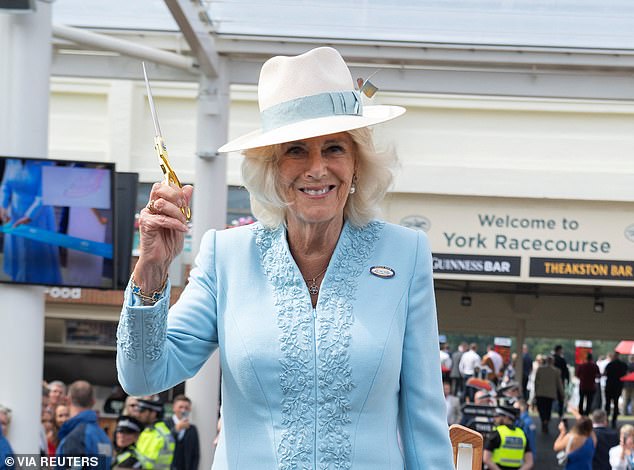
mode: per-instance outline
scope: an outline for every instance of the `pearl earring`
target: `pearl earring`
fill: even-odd
[[[356,186],[357,178],[356,174],[354,174],[352,179],[351,186],[349,192],[349,194],[354,194],[356,191]]]

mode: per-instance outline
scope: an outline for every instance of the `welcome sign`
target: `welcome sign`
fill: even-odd
[[[433,254],[434,277],[522,282],[576,283],[606,285],[634,285],[634,204],[616,202],[580,201],[392,194],[388,203],[388,217],[391,221],[428,233]]]

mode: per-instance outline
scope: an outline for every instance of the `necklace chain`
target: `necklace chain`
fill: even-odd
[[[309,293],[312,295],[318,295],[319,293],[319,285],[317,284],[317,280],[320,276],[326,272],[328,266],[326,266],[326,268],[314,277],[309,279],[304,279],[308,287]]]

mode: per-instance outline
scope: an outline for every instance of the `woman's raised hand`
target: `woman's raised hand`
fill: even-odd
[[[186,218],[181,209],[189,206],[192,197],[193,187],[189,185],[180,188],[174,184],[155,183],[152,188],[148,204],[140,213],[139,220],[140,241],[139,250],[139,259],[134,271],[134,279],[144,292],[152,292],[160,289],[167,276],[169,266],[174,258],[182,251],[185,235],[188,230]]]

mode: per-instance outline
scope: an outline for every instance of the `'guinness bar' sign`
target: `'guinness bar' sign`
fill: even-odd
[[[469,255],[434,253],[432,256],[433,269],[434,273],[459,274],[498,276],[520,276],[521,257],[503,256]]]

